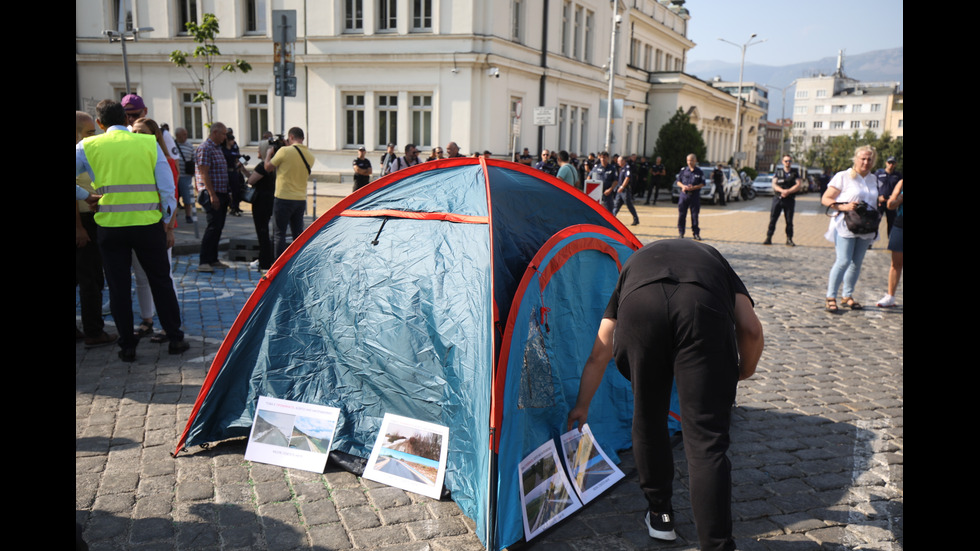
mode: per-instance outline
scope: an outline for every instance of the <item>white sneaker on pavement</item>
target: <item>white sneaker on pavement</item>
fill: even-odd
[[[879,307],[884,308],[894,307],[896,304],[896,298],[892,295],[885,295],[882,299],[878,301],[876,305]]]

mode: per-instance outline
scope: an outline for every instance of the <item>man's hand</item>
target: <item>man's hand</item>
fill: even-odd
[[[88,205],[96,211],[98,206],[98,202],[102,197],[102,195],[90,194],[85,200]]]
[[[571,430],[577,421],[579,432],[581,432],[583,426],[587,423],[588,410],[588,406],[583,407],[576,407],[569,413],[566,431]]]
[[[172,249],[175,244],[175,239],[174,228],[168,225],[165,232],[166,234],[166,245],[168,249]]]
[[[81,248],[85,246],[91,242],[90,236],[85,229],[81,226],[76,226],[76,247]]]

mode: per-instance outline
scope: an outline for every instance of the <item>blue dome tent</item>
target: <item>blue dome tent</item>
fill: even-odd
[[[276,262],[254,291],[219,349],[176,449],[248,435],[259,395],[336,407],[341,410],[332,451],[367,459],[386,412],[450,427],[445,485],[464,513],[475,521],[477,533],[489,550],[499,550],[523,538],[517,466],[525,455],[565,431],[566,418],[577,396],[579,377],[622,264],[642,244],[598,203],[556,178],[518,164],[479,157],[427,162],[386,176],[348,196],[311,225]],[[592,402],[589,421],[600,445],[609,453],[630,447],[632,396],[629,383],[612,367]]]

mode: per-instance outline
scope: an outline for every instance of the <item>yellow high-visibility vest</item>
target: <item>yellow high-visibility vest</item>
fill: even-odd
[[[103,195],[99,202],[98,212],[93,217],[99,226],[110,227],[142,226],[158,222],[163,218],[160,209],[160,196],[156,184],[154,171],[157,159],[157,143],[154,136],[123,131],[114,131],[87,138],[82,142],[86,157],[94,175],[93,186],[97,194]]]

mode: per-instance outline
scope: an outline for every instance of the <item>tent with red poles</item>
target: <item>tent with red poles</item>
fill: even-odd
[[[488,549],[499,550],[523,538],[517,465],[525,455],[564,432],[567,415],[576,400],[580,375],[623,262],[642,244],[599,204],[556,178],[518,164],[478,157],[427,162],[386,176],[348,196],[309,227],[276,262],[254,291],[219,349],[176,449],[248,435],[260,395],[335,407],[340,410],[331,455],[368,458],[385,414],[389,413],[450,427],[445,485],[464,513],[475,521],[477,533]],[[589,422],[600,446],[609,452],[629,448],[633,398],[629,384],[612,365],[592,403]]]

